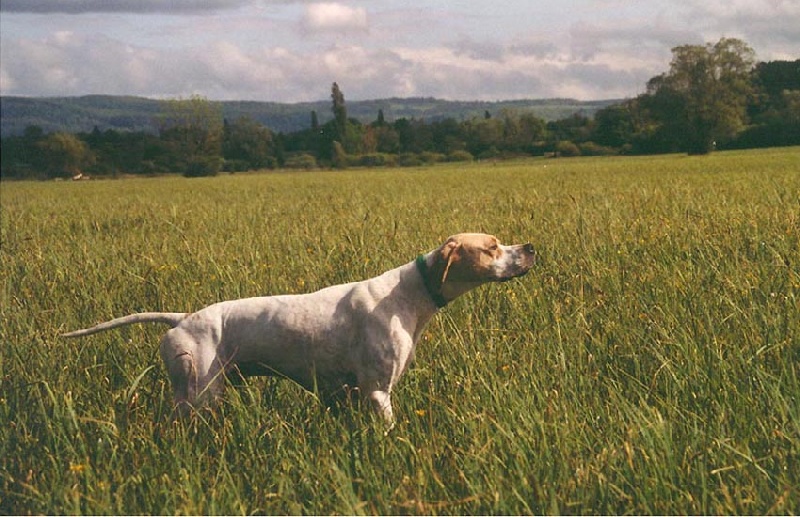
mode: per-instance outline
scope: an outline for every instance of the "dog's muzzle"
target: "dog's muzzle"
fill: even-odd
[[[504,274],[498,280],[504,282],[527,274],[535,262],[536,256],[536,252],[532,244],[528,243],[521,245],[513,246],[511,253],[511,263]]]

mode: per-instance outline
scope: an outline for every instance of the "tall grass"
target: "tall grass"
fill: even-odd
[[[0,513],[199,513],[496,514],[541,513],[800,513],[800,153],[793,149],[685,157],[542,160],[398,170],[240,175],[191,180],[179,178],[73,183],[3,183],[1,197]],[[542,258],[530,275],[512,283],[488,286],[457,300],[436,317],[418,345],[417,360],[394,394],[398,426],[386,438],[377,419],[362,411],[329,412],[311,395],[285,380],[256,379],[186,425],[169,424],[170,389],[156,350],[162,327],[134,326],[76,341],[59,339],[60,333],[131,312],[149,310],[192,311],[222,299],[313,290],[336,283],[366,278],[409,261],[459,230],[495,233],[505,242],[534,242]]]

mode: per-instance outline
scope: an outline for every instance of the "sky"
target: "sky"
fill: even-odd
[[[596,100],[632,97],[643,92],[648,79],[668,70],[673,46],[714,43],[724,36],[742,39],[753,48],[759,61],[800,59],[800,0],[519,0],[497,1],[443,0],[429,3],[422,0],[0,0],[0,94],[24,96],[132,95],[154,98],[185,98],[196,94],[212,100],[242,100],[298,102],[328,99],[332,83],[336,80],[348,101],[398,97],[432,97],[451,100],[494,100],[561,98]]]

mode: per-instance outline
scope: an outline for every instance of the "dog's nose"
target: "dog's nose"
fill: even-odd
[[[523,248],[526,253],[533,254],[535,253],[535,250],[532,244],[530,243],[528,243],[524,245]]]

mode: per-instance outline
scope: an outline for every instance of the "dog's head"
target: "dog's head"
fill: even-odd
[[[434,254],[434,263],[432,269],[432,277],[439,280],[444,293],[446,286],[464,286],[454,292],[455,296],[482,283],[507,281],[526,274],[535,262],[536,252],[531,244],[503,245],[495,236],[475,233],[462,233],[450,237]]]

